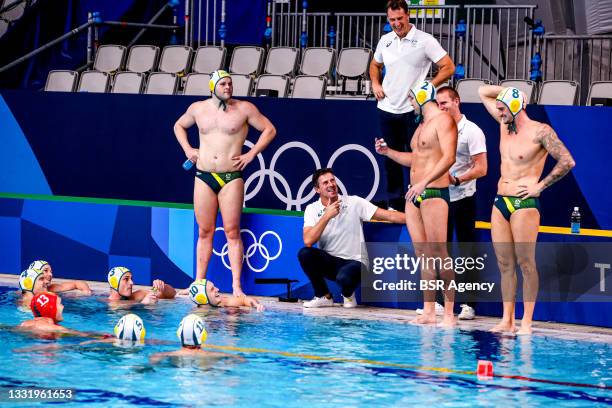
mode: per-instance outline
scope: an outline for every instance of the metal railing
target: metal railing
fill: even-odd
[[[543,51],[543,80],[567,80],[579,82],[581,101],[584,103],[590,84],[595,81],[612,81],[612,35],[544,35]]]
[[[525,17],[533,19],[536,6],[468,5],[464,7],[467,12],[466,44],[464,58],[466,69],[466,77],[486,79],[496,81],[507,79],[529,79],[530,62],[533,52],[533,41],[531,33],[524,21]]]

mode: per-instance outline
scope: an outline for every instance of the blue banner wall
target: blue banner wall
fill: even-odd
[[[196,98],[183,96],[41,93],[25,91],[2,91],[0,101],[0,137],[4,147],[3,154],[12,159],[0,161],[0,192],[53,194],[59,195],[186,203],[192,203],[193,174],[182,171],[181,164],[185,158],[172,132],[174,122]],[[308,180],[315,168],[332,164],[345,191],[375,200],[386,198],[383,160],[373,151],[373,138],[379,134],[375,102],[258,98],[251,101],[277,126],[278,135],[266,151],[250,164],[245,173],[247,207],[301,210],[315,197]],[[572,207],[580,205],[583,227],[612,229],[612,181],[607,175],[612,149],[608,139],[610,108],[586,107],[552,107],[530,106],[528,112],[532,118],[551,124],[574,155],[577,165],[573,172],[544,192],[541,199],[543,225],[567,226]],[[478,182],[477,204],[479,221],[488,221],[499,175],[499,127],[480,104],[464,104],[463,111],[485,131],[489,154],[489,174]],[[23,156],[15,154],[28,146],[34,157],[28,153]],[[254,143],[259,135],[251,130],[248,140]],[[196,132],[193,128],[190,136],[192,144],[197,145]],[[545,172],[551,169],[554,161],[549,157]]]
[[[55,277],[105,281],[107,272],[111,267],[121,265],[132,269],[136,284],[150,284],[153,279],[162,279],[178,288],[187,287],[195,275],[195,247],[197,240],[197,227],[192,210],[187,209],[60,201],[8,199],[0,197],[0,273],[17,274],[35,259],[44,259],[52,263]],[[242,275],[243,288],[247,293],[266,296],[285,295],[284,285],[259,285],[254,283],[255,278],[286,278],[298,280],[293,286],[295,295],[302,299],[312,298],[313,291],[297,260],[297,253],[302,246],[303,217],[247,213],[242,216],[241,233],[244,245],[245,258]],[[556,302],[539,302],[536,311],[535,319],[612,327],[612,303]],[[207,277],[212,280],[225,292],[231,292],[231,272],[221,220],[218,216],[213,251]],[[410,242],[405,226],[382,223],[365,223],[364,228],[366,242]],[[480,302],[477,307],[478,314],[497,316],[501,315],[501,306],[496,303]],[[375,305],[404,308],[414,308],[418,305],[395,302]],[[555,235],[544,234],[544,241],[555,241]],[[330,284],[330,289],[339,297],[338,288]],[[578,237],[567,236],[576,242]],[[495,261],[491,265],[495,270]]]

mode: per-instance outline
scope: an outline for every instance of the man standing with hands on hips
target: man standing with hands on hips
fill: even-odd
[[[381,37],[370,65],[369,71],[373,92],[378,102],[378,107],[381,135],[389,147],[400,152],[410,151],[410,140],[417,127],[412,106],[408,100],[409,90],[424,80],[429,72],[432,62],[437,66],[438,72],[430,82],[436,87],[448,80],[454,74],[455,66],[448,54],[433,36],[417,29],[414,25],[409,23],[409,12],[406,0],[389,0],[386,5],[387,17],[393,31]],[[385,166],[387,177],[387,190],[390,207],[397,209],[404,208],[405,183],[402,166],[389,159],[385,159]],[[383,66],[385,70],[384,80],[382,80]]]

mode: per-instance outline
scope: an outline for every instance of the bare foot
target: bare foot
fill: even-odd
[[[238,297],[242,297],[246,296],[244,292],[243,292],[241,288],[234,288],[233,291],[233,296]]]
[[[502,321],[488,331],[498,333],[508,332],[512,333],[516,332],[516,328],[513,323],[509,322]]]
[[[431,315],[427,315],[424,314],[419,316],[409,322],[412,324],[425,325],[435,325],[436,323],[436,318],[435,314]]]
[[[521,325],[521,329],[516,332],[516,335],[531,335],[532,333],[532,329],[531,325]]]
[[[443,318],[442,322],[438,325],[438,327],[447,328],[451,328],[456,326],[457,321],[454,315],[446,316],[446,314]]]

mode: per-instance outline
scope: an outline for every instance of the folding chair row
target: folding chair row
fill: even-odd
[[[579,88],[579,84],[574,81],[556,80],[544,81],[538,88],[535,82],[528,80],[505,80],[500,82],[500,86],[508,87],[511,86],[520,89],[526,96],[529,103],[536,101],[541,105],[567,105],[569,106],[578,104]],[[463,79],[458,82],[456,87],[462,102],[481,103],[478,93],[478,88],[483,85],[492,83],[490,81],[481,79]],[[608,81],[596,81],[591,84],[586,102],[587,107],[595,103],[608,104],[608,99],[612,99],[612,82]]]
[[[136,45],[131,47],[128,52],[126,47],[119,45],[103,45],[98,48],[94,61],[93,70],[111,73],[122,71],[125,67],[126,71],[146,73],[151,72],[163,72],[183,75],[191,70],[198,73],[210,73],[223,67],[226,51],[224,47],[204,46],[197,49],[195,55],[191,47],[176,45],[164,47],[160,54],[159,47],[148,45]]]

